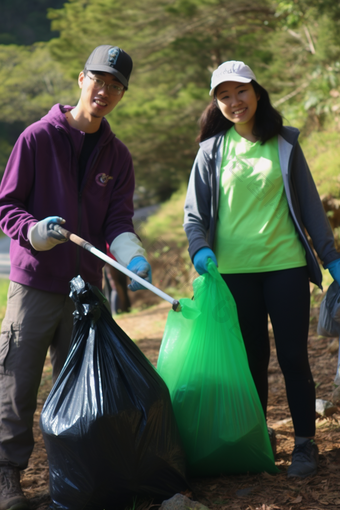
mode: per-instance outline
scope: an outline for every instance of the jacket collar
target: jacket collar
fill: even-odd
[[[65,112],[73,109],[73,106],[64,106],[60,104],[55,104],[51,109],[41,120],[46,122],[52,125],[57,129],[61,129],[65,131],[72,139],[83,138],[84,133],[70,126],[65,116]],[[101,125],[101,134],[99,142],[100,146],[107,144],[108,142],[112,141],[115,136],[107,120],[103,117]]]
[[[199,145],[203,151],[208,153],[211,154],[216,147],[226,134],[227,130],[225,130],[210,138],[199,143]]]

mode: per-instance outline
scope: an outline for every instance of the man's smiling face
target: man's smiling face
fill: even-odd
[[[86,76],[82,70],[77,81],[81,90],[79,105],[85,117],[90,116],[94,118],[101,118],[111,112],[123,97],[125,91],[124,89],[120,95],[115,95],[108,90],[107,86],[96,89],[95,86],[95,79],[97,78],[102,81],[107,85],[114,84],[118,87],[123,87],[117,78],[113,74],[102,72],[92,72],[88,71]]]

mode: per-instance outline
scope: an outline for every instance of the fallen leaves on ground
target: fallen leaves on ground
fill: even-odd
[[[281,472],[275,475],[270,475],[266,473],[251,475],[224,476],[191,480],[192,498],[204,504],[211,510],[332,510],[340,507],[340,409],[330,417],[316,417],[317,434],[316,439],[320,454],[320,463],[317,475],[303,480],[287,479],[286,473],[289,465],[294,444],[294,433],[286,398],[283,376],[278,365],[273,338],[271,338],[271,357],[269,371],[269,391],[268,424],[275,429],[277,437],[277,455],[276,464]],[[50,501],[48,491],[48,468],[47,457],[39,427],[39,416],[50,386],[48,378],[41,387],[34,423],[35,447],[27,469],[23,472],[22,481],[24,492],[30,500],[32,510],[46,510]],[[168,303],[163,302],[141,312],[114,317],[116,321],[137,344],[155,366],[168,312],[171,307]],[[314,298],[317,302],[311,311],[309,346],[310,361],[316,386],[316,395],[318,399],[331,400],[337,364],[337,352],[334,348],[334,339],[318,337],[316,330],[318,315],[318,304],[323,296],[317,294]],[[45,366],[45,372],[51,371],[48,359]]]

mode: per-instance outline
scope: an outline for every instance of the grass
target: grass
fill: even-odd
[[[314,131],[309,137],[304,139],[301,145],[310,168],[320,195],[330,194],[336,198],[340,198],[339,156],[340,158],[339,139],[339,131]]]
[[[7,279],[0,279],[0,324],[1,324],[5,314],[7,301],[7,293],[9,284],[9,280]]]
[[[180,189],[172,195],[171,199],[161,205],[157,212],[149,218],[141,227],[139,233],[144,237],[151,239],[156,239],[160,237],[165,241],[175,241],[181,245],[186,244],[187,239],[183,229],[184,205],[186,190],[186,185],[182,185]]]
[[[149,261],[153,269],[153,278],[154,282],[158,282],[161,289],[176,299],[191,296],[192,291],[190,273],[191,275],[192,265],[188,252],[188,243],[186,235],[183,228],[184,210],[184,204],[186,192],[186,185],[183,185],[169,200],[161,205],[156,214],[150,216],[137,232],[141,239],[146,250]]]
[[[182,185],[180,189],[172,195],[168,201],[162,204],[155,214],[149,217],[140,227],[137,232],[140,236],[147,251],[152,250],[154,259],[169,252],[172,247],[187,249],[187,238],[183,229],[184,211],[184,204],[186,192],[186,186]]]

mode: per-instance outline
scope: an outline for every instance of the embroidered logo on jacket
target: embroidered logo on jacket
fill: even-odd
[[[97,175],[95,178],[96,183],[101,186],[104,187],[108,184],[109,180],[112,180],[113,178],[113,177],[108,175],[104,173],[99,173],[101,174],[97,174]]]

